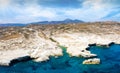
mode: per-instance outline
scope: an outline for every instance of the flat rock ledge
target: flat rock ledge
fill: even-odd
[[[25,60],[28,55],[29,57],[28,51],[30,50],[17,49],[16,50],[12,50],[0,51],[0,66],[10,66],[14,59],[15,60],[18,61],[16,60],[20,61]]]
[[[94,58],[92,59],[88,59],[84,61],[83,60],[83,64],[100,64],[100,59],[98,58]]]

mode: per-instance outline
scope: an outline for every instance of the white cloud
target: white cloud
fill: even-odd
[[[115,7],[115,5],[111,5],[110,0],[84,0],[82,8],[71,8],[73,9],[67,8],[69,9],[65,8],[55,8],[43,7],[39,5],[37,1],[39,0],[23,0],[24,1],[23,4],[21,4],[18,2],[22,0],[1,0],[0,1],[0,23],[3,22],[22,22],[22,23],[38,21],[47,20],[62,20],[66,18],[76,19],[80,19],[86,21],[94,21],[99,20],[103,17],[110,13],[111,12],[111,8]],[[106,2],[107,1],[109,2]]]
[[[110,5],[106,3],[105,5],[104,0],[85,0],[83,3],[83,7],[82,8],[67,10],[69,11],[65,11],[65,14],[72,18],[81,19],[85,21],[97,21],[101,20],[101,18],[107,15],[111,10]]]
[[[9,4],[11,3],[11,0],[0,0],[0,8],[6,7],[10,5]]]
[[[1,8],[0,9],[0,23],[3,22],[22,22],[22,23],[26,22],[39,21],[37,20],[41,21],[46,19],[47,20],[54,20],[52,19],[56,18],[57,14],[56,13],[57,11],[53,8],[54,9],[48,8],[46,8],[42,7],[36,3],[31,4],[29,3],[25,4],[25,6],[22,6],[18,4],[16,4],[13,6],[9,5],[11,2],[8,0],[7,0],[4,2],[1,0],[4,6]],[[8,1],[10,2],[7,2]]]

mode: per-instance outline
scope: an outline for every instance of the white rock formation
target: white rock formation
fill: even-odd
[[[1,40],[0,43],[0,65],[4,65],[8,66],[13,59],[17,59],[17,58],[26,56],[30,56],[30,57],[35,59],[35,61],[44,61],[49,59],[49,56],[58,56],[62,55],[62,49],[58,47],[56,43],[53,42],[48,39],[46,39],[42,37],[38,36],[38,32],[37,31],[31,35],[28,36],[31,38],[27,39],[23,37],[25,36],[19,37],[21,38],[17,38],[6,40]]]
[[[62,34],[53,35],[52,38],[58,42],[59,42],[59,44],[64,46],[67,47],[67,52],[72,56],[79,56],[88,57],[97,56],[95,54],[91,54],[90,51],[87,51],[86,48],[90,47],[87,45],[91,44],[95,44],[94,43],[102,45],[107,45],[111,43],[111,42],[120,43],[119,39],[120,41],[120,35],[114,34],[99,35],[90,33],[60,33]]]
[[[99,25],[95,23],[94,25],[90,24],[92,25],[83,24],[83,25],[80,24],[79,26],[75,25],[55,25],[51,25],[51,27],[47,25],[43,27],[44,26],[41,26],[41,30],[38,26],[30,27],[26,27],[18,29],[21,32],[18,32],[21,36],[17,38],[8,39],[6,40],[2,40],[1,37],[4,37],[4,35],[0,36],[0,63],[2,65],[9,65],[10,61],[17,58],[27,56],[31,56],[29,57],[34,58],[35,61],[43,61],[48,60],[50,56],[58,56],[63,55],[62,53],[62,49],[61,49],[57,46],[59,45],[67,47],[67,52],[68,54],[69,52],[70,56],[75,56],[79,57],[79,56],[87,58],[92,57],[98,56],[95,54],[93,54],[89,51],[85,49],[89,47],[88,45],[90,44],[107,45],[111,43],[112,42],[116,42],[114,43],[120,44],[120,36],[119,29],[120,29],[119,25],[109,25],[111,24],[103,25],[101,24]],[[93,62],[97,60],[99,63],[99,59],[92,59]],[[11,33],[7,32],[7,34],[11,35]],[[5,29],[4,31],[6,31]],[[16,32],[15,30],[14,32]],[[87,61],[89,61],[88,59]],[[46,28],[47,27],[49,28]],[[53,28],[54,27],[56,28]],[[54,40],[51,40],[52,39]],[[90,60],[91,62],[91,59]]]
[[[14,59],[21,58],[19,57],[29,56],[28,52],[30,51],[28,50],[20,49],[16,49],[14,50],[10,50],[0,51],[0,65],[9,66],[10,62]]]
[[[100,59],[98,58],[94,58],[92,59],[88,59],[84,61],[83,60],[83,64],[100,64]]]

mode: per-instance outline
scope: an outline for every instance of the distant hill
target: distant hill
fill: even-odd
[[[66,19],[62,21],[47,21],[35,22],[30,23],[26,24],[16,23],[10,23],[0,24],[0,27],[8,27],[13,26],[11,27],[15,26],[14,27],[18,26],[22,26],[20,27],[25,26],[31,24],[63,24],[76,23],[83,23],[85,21],[79,20],[75,19],[77,20],[67,19]]]
[[[1,27],[8,27],[12,26],[16,27],[17,26],[22,26],[20,27],[25,26],[26,26],[26,24],[16,23],[6,23],[4,24],[0,24]]]
[[[70,19],[66,19],[62,21],[45,21],[30,23],[33,24],[62,24],[75,23],[84,23],[84,21],[75,19],[75,20]]]

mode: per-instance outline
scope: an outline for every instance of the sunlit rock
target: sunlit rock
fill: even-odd
[[[94,58],[92,59],[88,59],[84,61],[83,60],[83,64],[100,64],[100,59],[98,58]]]
[[[98,23],[81,23],[83,24],[78,24],[74,25],[70,24],[62,25],[31,25],[24,27],[12,27],[0,28],[0,64],[3,65],[9,65],[10,61],[17,58],[27,56],[29,56],[34,59],[34,60],[39,62],[49,60],[49,57],[52,56],[61,56],[63,55],[62,50],[58,45],[60,45],[66,47],[66,51],[70,56],[74,56],[88,58],[92,58],[97,56],[97,54],[92,53],[88,50],[85,49],[89,47],[89,44],[95,44],[100,46],[103,45],[108,45],[112,42],[117,43],[115,44],[120,44],[120,25],[117,25],[113,23],[103,23],[102,25]],[[97,61],[99,62],[98,58]],[[93,60],[94,62],[94,59]],[[96,59],[95,60],[96,62]]]

